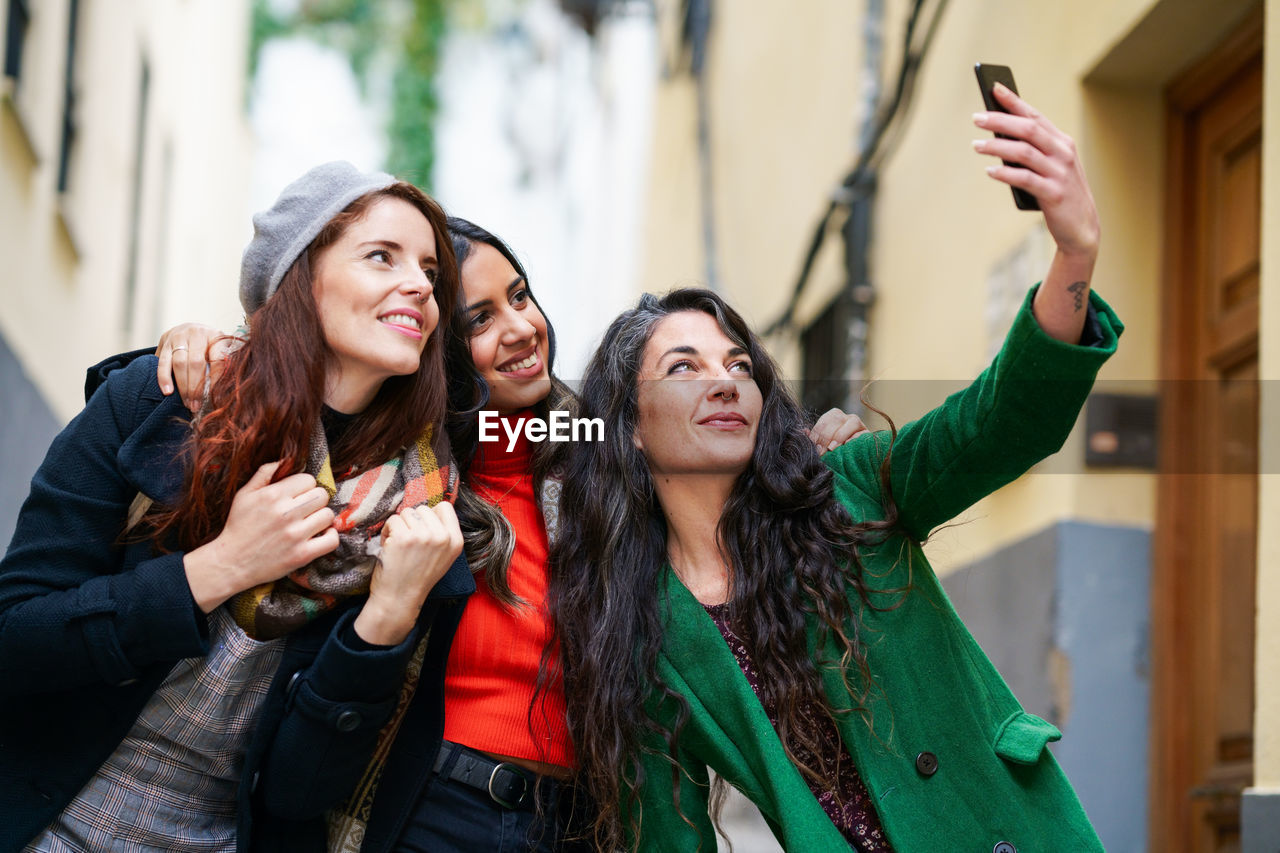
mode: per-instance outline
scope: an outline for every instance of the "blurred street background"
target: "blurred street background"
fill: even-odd
[[[1269,380],[1280,376],[1280,238],[1280,178],[1280,61],[1280,0],[514,0],[0,0],[0,542],[7,542],[30,479],[55,434],[82,407],[84,369],[111,353],[148,346],[171,324],[194,319],[231,330],[240,322],[236,283],[251,216],[305,169],[331,158],[391,171],[430,190],[446,208],[503,236],[523,260],[559,339],[558,373],[575,380],[608,321],[642,292],[698,283],[722,291],[761,332],[808,407],[861,411],[860,392],[900,424],[928,409],[985,367],[1054,249],[1038,215],[1019,212],[974,153],[975,61],[1011,65],[1023,95],[1077,141],[1103,219],[1103,250],[1093,284],[1128,326],[1077,428],[1060,453],[935,535],[926,547],[961,615],[1026,706],[1065,732],[1053,748],[1109,851],[1280,851],[1280,558],[1280,467],[1280,397]],[[723,822],[739,853],[779,849],[751,805],[734,799]]]

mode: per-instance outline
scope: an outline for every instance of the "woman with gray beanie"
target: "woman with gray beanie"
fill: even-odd
[[[281,719],[295,719],[335,740],[372,743],[395,707],[408,662],[440,656],[473,583],[461,554],[462,537],[450,502],[456,480],[442,428],[447,397],[438,319],[453,313],[457,287],[456,264],[440,206],[411,185],[338,162],[315,168],[287,187],[273,206],[255,217],[255,235],[244,254],[239,290],[252,332],[230,356],[195,417],[158,387],[154,358],[139,358],[111,375],[54,443],[34,478],[0,574],[0,850],[179,850],[314,849],[325,836],[319,822],[284,821],[256,804],[290,795],[274,782],[290,756],[269,738]]]

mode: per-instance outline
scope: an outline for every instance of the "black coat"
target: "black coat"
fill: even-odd
[[[188,431],[189,415],[176,396],[164,398],[155,379],[156,359],[132,355],[91,368],[87,389],[94,393],[83,411],[57,436],[36,475],[0,569],[0,851],[18,850],[54,819],[128,733],[141,709],[178,660],[207,654],[208,625],[191,596],[180,553],[158,555],[148,542],[120,544],[129,506],[139,492],[161,502],[174,498],[182,482],[181,444]],[[476,586],[461,556],[429,595],[414,633],[397,647],[372,649],[360,643],[350,627],[361,600],[354,600],[290,635],[247,751],[239,794],[239,850],[323,850],[325,834],[323,812],[343,799],[356,783],[397,700],[407,661],[426,630],[431,630],[421,680],[397,749],[388,763],[370,825],[370,835],[398,833],[399,821],[429,772],[443,729],[443,675],[449,647],[466,598]]]

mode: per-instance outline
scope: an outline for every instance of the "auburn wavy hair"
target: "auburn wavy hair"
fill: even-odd
[[[660,298],[648,294],[611,324],[587,368],[581,389],[579,416],[604,420],[604,441],[571,445],[563,481],[560,531],[551,555],[549,603],[561,649],[570,730],[579,763],[579,777],[599,809],[590,833],[599,850],[628,849],[638,838],[640,790],[646,781],[641,755],[658,750],[672,760],[673,806],[679,813],[680,774],[672,756],[690,712],[686,699],[657,672],[664,639],[663,583],[667,561],[667,527],[646,459],[633,440],[638,422],[638,375],[644,351],[659,322],[674,313],[692,311],[710,314],[729,338],[748,352],[763,402],[754,454],[734,484],[716,532],[730,569],[729,615],[759,674],[761,699],[777,708],[777,733],[788,755],[807,779],[833,779],[839,757],[829,754],[802,718],[806,707],[835,719],[821,682],[820,666],[833,662],[815,660],[807,644],[806,619],[817,622],[819,649],[833,637],[847,688],[856,708],[867,716],[866,696],[874,689],[849,592],[871,607],[858,549],[884,540],[898,523],[889,484],[889,454],[880,466],[883,517],[855,523],[834,496],[833,476],[806,435],[809,419],[780,378],[775,364],[742,318],[717,295],[704,289],[678,289]],[[709,801],[716,826],[726,784],[717,778]],[[674,709],[670,728],[648,712],[663,707]]]
[[[337,359],[327,342],[314,295],[314,270],[319,256],[381,198],[398,198],[411,204],[426,217],[434,233],[438,266],[433,295],[439,307],[439,324],[427,341],[416,373],[386,378],[371,404],[329,447],[334,473],[365,469],[387,460],[416,439],[428,424],[436,425],[432,441],[438,459],[449,459],[449,441],[443,428],[447,405],[443,339],[456,305],[458,285],[457,264],[441,206],[410,183],[399,182],[360,197],[332,219],[285,273],[276,292],[247,319],[251,333],[227,359],[225,369],[212,385],[186,444],[186,474],[179,500],[172,507],[156,507],[146,520],[153,539],[166,546],[189,550],[213,540],[224,527],[235,494],[261,465],[280,460],[273,482],[304,470],[313,425],[321,417],[327,371]]]

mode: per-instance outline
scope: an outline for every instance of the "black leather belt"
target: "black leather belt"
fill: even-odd
[[[434,771],[439,775],[450,762],[450,758],[456,754],[446,778],[461,782],[486,793],[497,804],[511,810],[531,810],[535,802],[535,775],[521,767],[512,763],[499,761],[481,752],[453,742],[443,741],[435,762]],[[544,778],[541,787],[553,796],[558,785],[555,780]]]

